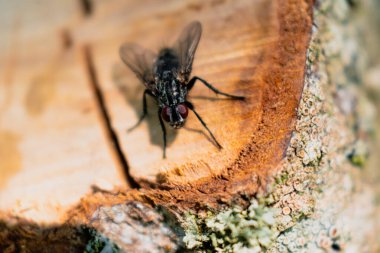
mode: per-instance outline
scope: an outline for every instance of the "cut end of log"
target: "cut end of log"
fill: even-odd
[[[148,133],[144,125],[130,136],[125,137],[124,146],[130,166],[131,175],[148,188],[153,186],[157,189],[150,196],[159,203],[188,208],[201,203],[209,206],[232,201],[236,195],[253,195],[261,188],[265,188],[265,183],[278,166],[286,150],[296,118],[296,111],[304,84],[306,53],[311,31],[312,2],[300,1],[288,2],[280,5],[275,2],[259,2],[253,3],[243,2],[233,5],[232,10],[241,14],[225,19],[221,18],[218,22],[203,22],[205,30],[195,62],[194,73],[203,76],[213,83],[224,83],[220,87],[233,94],[244,94],[246,101],[224,100],[207,100],[199,102],[195,99],[208,93],[211,98],[215,95],[200,85],[190,95],[200,112],[222,144],[223,149],[218,150],[207,140],[207,136],[180,129],[176,135],[168,150],[168,159],[162,160],[160,143],[155,147],[150,143],[144,144],[143,138]],[[202,128],[195,118],[189,117],[188,128]],[[155,130],[156,137],[162,138],[154,122],[148,121],[149,128]],[[219,48],[220,40],[230,47],[225,47]],[[128,146],[128,143],[136,143],[139,138],[139,146]],[[149,158],[143,150],[151,150]],[[223,33],[219,33],[219,27],[223,27]],[[205,9],[204,15],[210,15]],[[136,41],[143,40],[136,36]],[[213,45],[214,50],[206,45]],[[241,23],[243,16],[245,21]]]
[[[310,39],[313,1],[300,0],[284,1],[249,1],[239,0],[190,3],[172,1],[164,5],[155,1],[144,4],[135,2],[115,1],[107,4],[82,0],[83,8],[78,10],[78,3],[67,3],[53,10],[67,18],[58,18],[44,27],[39,23],[32,27],[43,32],[33,35],[24,30],[20,31],[22,36],[30,37],[30,42],[20,40],[16,32],[3,29],[10,47],[0,53],[4,56],[8,83],[16,87],[9,90],[4,85],[9,100],[1,104],[2,120],[8,123],[0,127],[0,151],[11,149],[0,162],[6,166],[6,179],[0,179],[1,194],[0,211],[33,220],[44,212],[51,214],[49,221],[61,222],[65,213],[94,188],[108,190],[125,188],[124,179],[131,188],[140,187],[140,191],[130,190],[123,197],[109,198],[113,205],[121,200],[138,201],[154,206],[165,206],[180,212],[184,210],[219,206],[225,204],[245,201],[241,196],[251,196],[263,189],[283,157],[296,120],[296,112],[304,82],[306,50]],[[184,26],[196,18],[201,22],[204,30],[195,58],[192,74],[203,78],[222,91],[231,94],[244,96],[246,100],[232,100],[217,96],[201,83],[197,83],[188,97],[223,148],[219,150],[194,114],[190,113],[185,126],[179,130],[168,129],[167,159],[162,158],[162,135],[157,116],[157,105],[148,100],[148,116],[141,126],[128,134],[127,129],[135,123],[142,112],[141,100],[144,87],[122,63],[117,53],[121,44],[127,40],[157,51],[164,43],[171,45]],[[84,200],[78,209],[84,216],[81,222],[88,222],[97,205],[106,202],[94,194],[93,206]],[[17,41],[21,46],[28,45],[28,52],[15,50],[13,41]],[[56,34],[56,39],[41,46],[52,33]],[[29,13],[33,10],[37,13],[44,12],[31,4]],[[25,188],[34,194],[24,194],[19,190]],[[18,200],[21,208],[13,208]],[[11,120],[11,116],[18,118],[17,122]],[[19,125],[29,125],[26,130]],[[82,50],[88,46],[91,50]]]

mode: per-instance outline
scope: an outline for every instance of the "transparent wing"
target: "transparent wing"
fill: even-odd
[[[177,40],[173,46],[173,48],[176,52],[178,54],[180,66],[179,69],[179,74],[186,80],[188,80],[192,69],[192,65],[194,57],[202,32],[202,27],[200,21],[194,21],[185,27],[180,36]]]
[[[136,44],[130,43],[124,43],[121,47],[119,52],[120,56],[123,61],[136,75],[144,84],[148,89],[153,90],[154,84],[154,79],[155,79],[153,70],[156,59],[156,55],[149,50],[143,48]]]

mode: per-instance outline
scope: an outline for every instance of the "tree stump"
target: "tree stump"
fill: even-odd
[[[357,22],[353,28],[346,25],[354,8],[346,1],[326,1],[315,6],[314,0],[267,1],[227,0],[199,1],[110,1],[73,0],[64,2],[32,1],[25,3],[18,1],[0,3],[9,12],[1,18],[0,32],[3,38],[0,47],[2,78],[0,100],[0,249],[6,252],[314,252],[360,249],[364,252],[376,252],[375,226],[363,228],[360,236],[355,231],[375,217],[372,185],[362,186],[363,179],[358,168],[366,157],[366,142],[369,130],[360,124],[370,116],[358,116],[356,101],[365,97],[357,92],[360,78],[366,73],[356,60],[362,49],[358,45]],[[204,29],[194,62],[193,74],[202,77],[224,92],[245,96],[243,101],[224,99],[198,83],[188,97],[223,147],[219,151],[195,116],[191,112],[183,129],[168,131],[167,159],[162,158],[162,137],[155,101],[148,100],[148,118],[132,132],[127,131],[138,119],[142,112],[143,85],[120,60],[117,49],[125,42],[134,42],[155,51],[174,42],[185,25],[194,20],[200,20]],[[347,67],[356,71],[347,74]]]

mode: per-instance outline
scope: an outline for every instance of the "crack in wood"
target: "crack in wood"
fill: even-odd
[[[110,117],[104,99],[103,94],[101,90],[93,60],[91,48],[89,45],[85,45],[83,49],[84,53],[85,63],[89,78],[91,88],[95,96],[96,102],[99,108],[101,116],[105,125],[107,137],[112,144],[112,150],[115,154],[119,163],[123,170],[125,178],[127,182],[130,187],[136,189],[140,188],[140,186],[130,174],[129,170],[129,166],[126,158],[121,148],[119,140],[115,131],[112,126]]]

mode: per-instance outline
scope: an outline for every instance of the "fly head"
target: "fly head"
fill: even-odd
[[[176,129],[180,128],[183,126],[188,115],[188,110],[187,106],[183,103],[179,103],[181,104],[170,106],[165,106],[163,107],[161,112],[161,116],[165,121],[169,123],[170,126]]]

